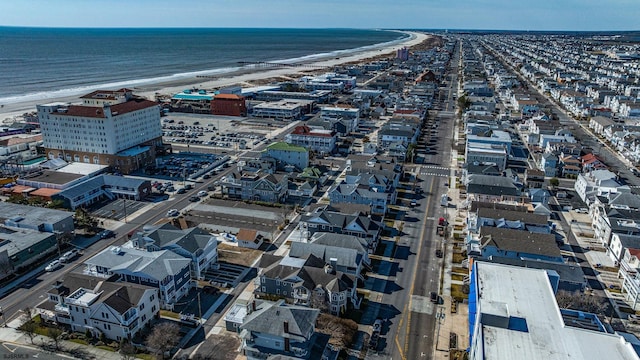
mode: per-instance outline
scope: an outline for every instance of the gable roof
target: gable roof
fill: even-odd
[[[129,248],[111,246],[100,252],[91,258],[86,260],[84,264],[103,267],[114,273],[128,273],[138,276],[149,277],[160,282],[168,276],[174,276],[180,273],[185,267],[189,268],[191,260],[167,250],[163,250],[150,252]]]
[[[480,230],[481,242],[483,248],[487,246],[492,246],[505,251],[541,255],[551,257],[561,258],[561,254],[556,242],[555,236],[551,234],[534,233],[527,231],[497,228],[483,226]]]
[[[285,304],[283,299],[275,303],[269,302],[263,302],[259,305],[257,310],[246,316],[244,323],[240,327],[241,329],[264,334],[268,334],[282,338],[290,338],[295,340],[304,341],[309,340],[315,329],[315,324],[320,312],[318,309],[313,309],[305,307]],[[289,329],[285,332],[285,326]]]

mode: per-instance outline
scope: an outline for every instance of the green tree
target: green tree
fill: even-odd
[[[549,180],[549,184],[550,186],[555,187],[559,186],[559,179],[555,177],[554,177]]]

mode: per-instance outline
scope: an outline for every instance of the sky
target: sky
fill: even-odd
[[[640,30],[640,0],[399,0],[198,0],[190,1],[168,0],[1,0],[0,5],[0,26],[83,27],[214,27],[303,28],[370,28],[421,29],[567,30],[583,31]]]

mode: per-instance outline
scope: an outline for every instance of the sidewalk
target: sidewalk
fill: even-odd
[[[44,351],[38,346],[41,344],[47,344],[51,343],[51,339],[45,336],[37,335],[33,338],[34,346],[28,336],[16,329],[22,325],[23,321],[22,316],[8,323],[6,327],[0,327],[0,341],[23,346],[40,351]],[[86,355],[85,358],[89,358],[97,360],[121,360],[120,353],[105,350],[92,346],[85,345],[63,340],[60,343],[60,347],[65,352],[56,353],[56,355],[72,358],[79,358],[72,355],[74,353],[81,353]]]

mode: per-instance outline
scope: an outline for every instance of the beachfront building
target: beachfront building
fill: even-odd
[[[61,158],[70,161],[112,166],[117,172],[128,173],[154,163],[157,151],[162,149],[162,133],[159,104],[133,95],[130,89],[120,89],[118,90],[98,90],[81,97],[83,103],[79,105],[53,104],[38,105],[37,108],[46,156],[50,159]]]

